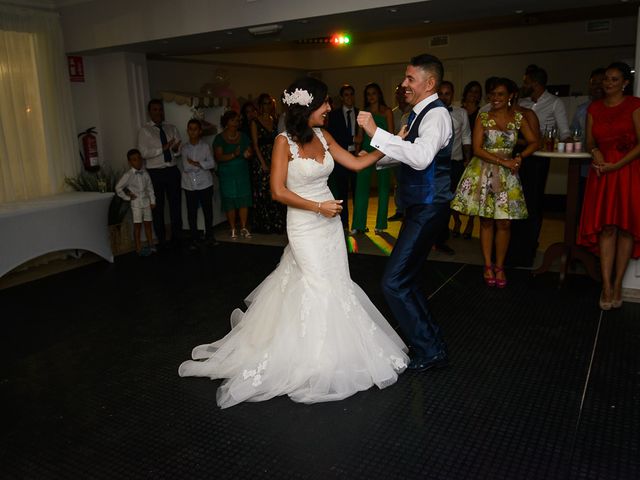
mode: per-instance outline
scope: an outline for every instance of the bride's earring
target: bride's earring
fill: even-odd
[[[511,107],[512,105],[512,100],[513,99],[509,98],[508,103],[508,107]]]

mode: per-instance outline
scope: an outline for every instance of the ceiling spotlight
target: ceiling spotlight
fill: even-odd
[[[233,35],[233,31],[227,31],[226,34],[229,35]]]
[[[514,13],[518,14],[522,14],[524,11],[525,10],[519,9],[514,11],[516,12]]]
[[[391,8],[387,10],[391,13],[395,13],[399,10],[396,8]]]
[[[424,25],[425,24],[427,24],[431,23],[431,20],[423,20]]]
[[[275,34],[281,31],[284,27],[280,24],[270,24],[272,25],[267,25],[256,27],[251,27],[247,29],[252,35],[257,36],[268,35]]]

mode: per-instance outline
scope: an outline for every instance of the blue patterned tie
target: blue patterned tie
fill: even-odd
[[[416,116],[416,115],[415,111],[411,110],[407,122],[407,128],[410,128]]]
[[[161,142],[162,146],[167,145],[168,141],[165,131],[163,129],[161,124],[156,124],[156,127],[159,128]],[[163,150],[164,160],[167,163],[172,161],[172,157],[170,152],[168,148],[167,150]]]

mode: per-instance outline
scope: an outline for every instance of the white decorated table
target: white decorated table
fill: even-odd
[[[32,259],[51,252],[74,249],[91,251],[108,261],[113,262],[108,225],[108,209],[114,194],[93,192],[70,192],[23,201],[0,204],[0,277],[25,262]]]

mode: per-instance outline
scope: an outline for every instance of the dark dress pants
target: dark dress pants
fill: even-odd
[[[450,212],[448,203],[415,205],[405,209],[403,225],[388,262],[382,280],[383,293],[406,339],[412,348],[412,358],[429,358],[442,352],[445,347],[441,338],[440,329],[433,319],[428,307],[426,296],[421,288],[420,275],[428,255],[444,225],[448,222]]]
[[[181,175],[179,169],[175,166],[170,167],[153,169],[147,169],[151,179],[156,199],[156,208],[152,210],[154,231],[160,245],[165,244],[166,238],[164,209],[166,196],[169,205],[169,209],[173,242],[178,242],[181,235],[182,226],[181,205],[182,190],[181,192]]]
[[[185,190],[185,196],[187,204],[187,212],[191,238],[192,242],[199,240],[199,234],[197,224],[197,218],[198,206],[202,207],[205,226],[205,239],[213,239],[213,186],[209,187],[201,190],[192,190],[194,191]]]
[[[526,158],[522,164],[519,173],[529,217],[523,220],[515,220],[511,222],[511,237],[506,262],[509,266],[518,266],[529,267],[533,265],[538,245],[538,239],[542,225],[544,209],[544,193],[551,159],[544,157],[534,157]]]
[[[464,161],[460,160],[452,160],[450,166],[450,190],[454,196],[459,182],[464,172],[465,168]],[[448,240],[450,236],[449,231],[449,222],[447,221],[439,234],[436,239],[435,244],[437,246],[444,245]],[[451,208],[450,211],[451,214]]]
[[[335,162],[334,169],[330,177],[330,186],[335,199],[343,200],[342,204],[343,208],[340,215],[343,228],[348,229],[350,224],[349,217],[349,210],[348,205],[349,193],[351,190],[352,198],[355,198],[356,173]]]

